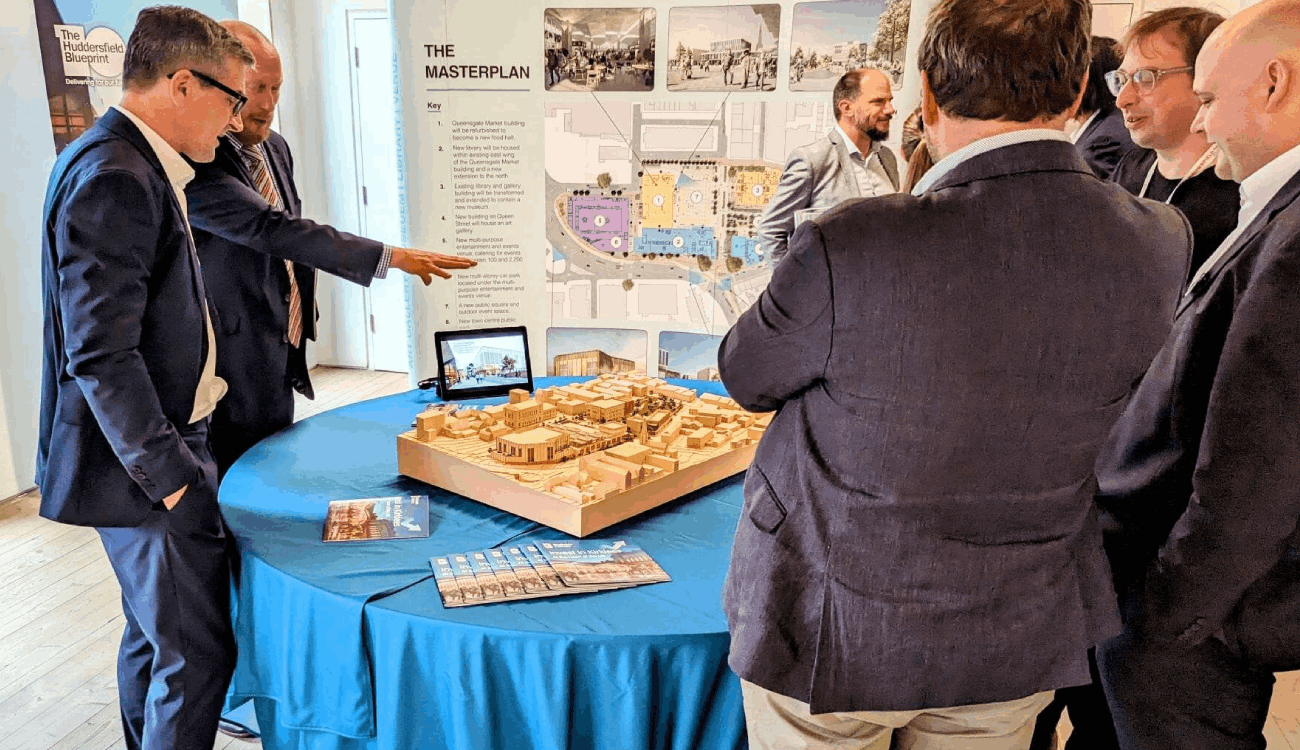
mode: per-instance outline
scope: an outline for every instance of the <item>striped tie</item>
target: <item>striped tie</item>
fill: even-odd
[[[259,146],[241,146],[242,150],[251,169],[255,186],[263,198],[276,209],[284,210],[284,204],[266,162],[265,156]],[[300,345],[303,330],[302,315],[302,300],[292,261],[284,261],[290,284],[289,313],[287,340],[295,348]]]

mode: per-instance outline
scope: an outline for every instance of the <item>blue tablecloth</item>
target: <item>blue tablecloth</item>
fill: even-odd
[[[597,534],[593,538],[624,538],[643,546],[673,578],[673,582],[600,593],[453,609],[443,609],[427,561],[431,556],[567,535],[397,474],[395,438],[434,395],[418,391],[347,406],[298,423],[253,448],[227,473],[220,491],[222,509],[239,542],[241,568],[235,610],[239,656],[230,696],[234,705],[253,698],[265,747],[353,750],[477,749],[600,750],[743,748],[745,744],[739,682],[726,665],[728,638],[719,598],[734,530],[742,502],[739,475]],[[329,500],[419,493],[430,494],[432,532],[429,539],[326,544],[319,540]],[[724,393],[719,383],[680,382],[703,391]],[[581,379],[557,378],[538,382],[539,387]]]

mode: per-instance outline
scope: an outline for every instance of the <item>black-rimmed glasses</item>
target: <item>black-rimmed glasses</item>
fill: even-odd
[[[1121,90],[1131,81],[1141,93],[1150,93],[1163,75],[1174,73],[1194,71],[1193,65],[1168,69],[1140,68],[1130,74],[1119,70],[1110,71],[1104,75],[1104,79],[1111,93],[1118,96]]]
[[[247,103],[247,97],[241,93],[227,86],[216,79],[201,72],[193,69],[187,69],[193,75],[201,81],[216,88],[234,99],[232,114],[237,116]],[[167,76],[169,80],[179,71],[175,71]]]

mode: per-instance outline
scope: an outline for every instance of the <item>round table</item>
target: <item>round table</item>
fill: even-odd
[[[343,407],[299,422],[252,448],[227,473],[220,490],[221,507],[239,543],[238,592],[233,603],[239,655],[230,695],[232,706],[253,698],[266,748],[336,748],[343,750],[483,749],[592,750],[743,748],[745,743],[739,681],[726,665],[729,640],[719,599],[742,497],[739,475],[593,535],[597,539],[624,539],[642,546],[672,576],[672,582],[614,591],[451,609],[443,608],[427,561],[433,556],[546,539],[569,539],[566,534],[397,474],[396,438],[435,395],[415,391]],[[429,494],[432,532],[427,539],[325,544],[320,540],[328,501],[399,494]],[[719,383],[672,381],[698,390],[725,394]],[[547,378],[538,387],[583,380],[579,378]]]

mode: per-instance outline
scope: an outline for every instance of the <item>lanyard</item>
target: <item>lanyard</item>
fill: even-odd
[[[1167,205],[1171,203],[1175,193],[1188,179],[1199,174],[1217,154],[1217,148],[1212,144],[1198,159],[1189,170],[1176,184],[1165,201]],[[1151,165],[1141,189],[1137,197],[1144,198],[1157,169],[1158,160]]]

